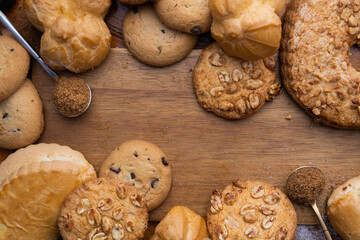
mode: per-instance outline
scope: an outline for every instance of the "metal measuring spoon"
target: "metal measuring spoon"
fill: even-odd
[[[2,11],[0,9],[0,21],[12,34],[27,51],[37,60],[44,69],[51,77],[52,79],[56,81],[57,84],[57,79],[61,79],[60,78],[53,70],[49,68],[35,51],[26,41],[16,29]],[[92,94],[91,89],[87,82],[83,80],[82,79],[87,86],[89,90],[89,101],[87,107],[81,112],[75,115],[70,116],[62,114],[55,106],[53,103],[53,105],[57,112],[61,114],[66,117],[75,117],[79,116],[85,112],[89,107],[92,99]]]
[[[332,240],[332,238],[323,220],[315,200],[313,202],[309,204],[311,206],[315,213],[319,221],[322,228],[324,234],[327,240]],[[294,170],[289,176],[286,183],[286,187],[288,190],[288,183],[291,176],[299,170],[305,168],[313,168],[317,170],[324,176],[321,170],[315,167],[309,166],[303,166]],[[319,192],[317,198],[318,198],[321,192]],[[296,202],[296,199],[292,199],[295,200]]]

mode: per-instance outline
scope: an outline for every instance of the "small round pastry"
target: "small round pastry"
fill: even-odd
[[[26,50],[15,40],[7,30],[0,29],[0,64],[1,68],[0,75],[0,103],[18,90],[24,82],[26,78],[29,69],[30,63],[30,57]]]
[[[211,32],[213,37],[221,46],[228,55],[241,58],[248,60],[258,60],[275,55],[279,48],[281,36],[281,21],[277,14],[280,14],[285,5],[285,0],[273,0],[269,1],[255,0],[234,0],[230,1],[224,0],[209,0],[210,8],[214,19],[211,28]]]
[[[139,239],[143,237],[148,223],[148,214],[145,199],[135,187],[127,183],[119,181],[115,179],[103,178],[98,178],[89,181],[83,184],[70,194],[66,198],[61,208],[58,224],[62,238],[65,240],[80,239],[111,239],[115,240],[126,239]]]
[[[129,9],[125,16],[123,23],[123,32],[125,44],[133,56],[147,65],[160,67],[170,65],[180,61],[190,53],[194,47],[197,41],[197,36],[179,32],[166,27],[158,18],[153,8],[149,3],[135,8]]]
[[[142,4],[149,1],[150,0],[118,0],[118,1],[126,4],[135,5]]]
[[[24,16],[40,31],[44,32],[41,38],[40,50],[40,54],[47,65],[54,70],[68,70],[77,73],[83,72],[98,66],[105,58],[110,51],[111,35],[109,30],[104,20],[104,18],[111,5],[111,0],[54,0],[50,1],[46,0],[23,0]]]
[[[255,61],[246,61],[242,59],[227,56],[216,42],[204,49],[198,60],[193,72],[193,83],[199,104],[204,107],[207,111],[211,111],[217,115],[229,119],[239,119],[248,117],[257,112],[266,101],[271,101],[274,95],[280,93],[281,87],[281,83],[275,83],[276,73],[276,63],[273,57],[267,58],[263,60]]]
[[[328,200],[327,207],[327,211],[331,224],[339,235],[345,240],[360,240],[360,180],[360,175],[349,180],[334,190],[332,194]]]
[[[162,150],[154,144],[140,140],[132,140],[123,143],[111,153],[101,167],[99,174],[100,177],[106,177],[115,178],[129,183],[137,187],[144,196],[149,210],[150,211],[157,207],[166,199],[171,187],[172,174],[171,167]]]
[[[205,221],[202,217],[186,207],[182,206],[175,206],[170,210],[157,226],[155,230],[155,234],[151,238],[150,240],[179,240],[177,239],[186,240],[204,240],[208,239],[207,229]]]
[[[0,165],[0,239],[54,240],[59,238],[59,233],[57,225],[57,221],[60,213],[60,208],[68,194],[85,182],[96,177],[96,173],[93,167],[80,152],[73,150],[66,146],[61,146],[57,144],[45,144],[32,145],[18,150],[14,153],[8,156]]]
[[[191,34],[199,34],[209,32],[212,20],[209,4],[209,0],[201,0],[197,1],[191,0],[154,0],[154,8],[157,15],[164,24],[170,28],[179,31]]]
[[[212,240],[223,239],[257,239],[291,240],[295,237],[297,222],[296,213],[293,206],[288,198],[277,188],[270,184],[259,181],[242,181],[238,180],[220,190],[216,190],[212,193],[210,204],[207,211],[207,225],[210,236]]]
[[[31,80],[27,79],[16,92],[4,101],[0,103],[0,148],[11,149],[16,149],[27,146],[38,140],[43,131],[44,125],[43,107],[42,102],[36,89]]]
[[[283,83],[291,97],[310,115],[314,118],[315,122],[337,128],[352,129],[360,129],[360,72],[353,67],[350,61],[350,48],[355,44],[360,44],[359,38],[360,28],[358,22],[360,18],[358,7],[334,0],[322,0],[315,4],[309,4],[301,0],[294,0],[286,13],[283,28],[283,37],[281,43],[281,66]]]

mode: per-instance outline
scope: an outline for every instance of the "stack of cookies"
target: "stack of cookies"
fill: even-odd
[[[197,41],[199,34],[209,31],[212,20],[208,3],[208,0],[194,1],[189,0],[185,1],[171,0],[158,0],[151,4],[147,4],[139,6],[132,6],[128,11],[123,22],[123,32],[125,44],[133,56],[143,63],[152,66],[161,67],[170,65],[180,61],[186,57],[193,49]],[[120,2],[131,4],[141,4],[147,1],[142,0],[120,0]]]
[[[30,58],[27,52],[11,35],[7,30],[0,30],[0,55],[1,53],[0,63],[1,67],[0,72],[0,148],[11,149],[17,149],[28,145],[36,141],[40,136],[43,130],[44,124],[43,107],[42,102],[34,85],[27,77],[30,63]]]

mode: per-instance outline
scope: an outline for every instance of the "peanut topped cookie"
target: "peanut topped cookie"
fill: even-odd
[[[144,197],[140,194],[138,190],[130,184],[113,179],[100,178],[89,181],[79,187],[68,196],[62,206],[58,223],[61,235],[64,240],[71,239],[88,239],[92,240],[99,239],[111,239],[115,240],[126,239],[137,239],[142,238],[147,227],[148,221],[148,213]]]
[[[315,1],[293,0],[286,14],[281,45],[281,64],[284,86],[295,101],[320,123],[337,128],[360,129],[360,73],[353,68],[349,59],[350,47],[359,42],[360,27],[358,23],[360,19],[360,2],[351,0],[323,0]]]
[[[289,199],[277,188],[270,184],[259,181],[242,181],[238,180],[220,190],[214,190],[207,213],[207,224],[209,233],[212,239],[252,239],[291,240],[295,237],[297,222],[296,213]]]
[[[207,111],[211,111],[215,114],[222,117],[230,119],[240,119],[250,116],[259,110],[262,105],[267,101],[271,101],[274,95],[279,94],[281,89],[280,83],[275,83],[276,73],[276,63],[273,57],[257,61],[246,61],[242,59],[231,57],[226,55],[217,43],[213,43],[204,49],[198,60],[193,73],[193,83],[199,104],[203,106]]]
[[[161,149],[152,143],[140,140],[132,140],[123,143],[111,153],[101,167],[99,175],[101,177],[115,178],[129,183],[137,187],[144,196],[149,210],[150,211],[159,206],[165,199],[170,191],[172,174],[170,165]]]
[[[154,0],[154,6],[156,13],[163,23],[170,28],[175,30],[192,34],[199,34],[209,32],[212,20],[209,4],[209,0],[196,0],[198,1],[190,0]]]

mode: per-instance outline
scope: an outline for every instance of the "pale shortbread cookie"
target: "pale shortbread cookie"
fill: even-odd
[[[96,173],[93,167],[84,157],[81,153],[73,150],[66,146],[60,146],[56,144],[43,144],[31,145],[25,148],[20,149],[11,155],[0,164],[0,239],[33,240],[52,240],[59,239],[59,234],[57,223],[61,206],[67,195],[71,193],[76,187],[89,180],[96,177]]]
[[[123,143],[111,153],[101,167],[99,174],[100,177],[106,177],[115,178],[129,183],[137,187],[144,196],[148,206],[148,210],[151,211],[160,205],[166,198],[170,190],[172,177],[171,167],[162,150],[157,146],[149,142],[138,140],[132,140]]]
[[[158,16],[165,25],[175,30],[192,34],[199,34],[204,33],[209,31],[211,26],[212,20],[211,14],[209,6],[209,0],[196,0],[198,1],[190,0],[154,0],[154,8]]]
[[[0,148],[11,149],[16,149],[24,147],[37,141],[43,131],[44,125],[43,107],[42,102],[36,89],[31,80],[27,79],[17,91],[7,99],[0,103]]]
[[[145,199],[136,188],[130,184],[113,179],[105,178],[98,178],[85,183],[69,195],[62,206],[58,223],[61,235],[64,240],[87,239],[91,240],[100,239],[110,239],[114,240],[129,239],[139,239],[143,237],[148,223],[148,214]]]
[[[18,90],[21,86],[25,80],[29,69],[30,61],[30,57],[26,50],[15,40],[7,30],[0,29],[0,103]]]
[[[260,240],[264,239],[279,240],[293,240],[296,232],[297,220],[294,208],[290,201],[282,191],[270,184],[259,181],[242,181],[238,180],[220,190],[215,190],[211,197],[210,204],[207,211],[207,225],[210,236],[212,240],[231,239],[249,239]]]
[[[156,15],[152,5],[147,4],[135,8],[129,9],[123,21],[123,32],[125,44],[133,56],[143,63],[153,66],[158,66],[158,67],[170,65],[180,61],[190,53],[194,47],[197,41],[197,36],[193,36],[189,34],[184,33],[173,30],[165,26]]]
[[[207,111],[211,111],[215,114],[222,117],[230,119],[239,119],[248,117],[257,112],[266,101],[271,101],[274,95],[280,93],[281,87],[281,83],[275,83],[276,73],[276,63],[273,57],[257,61],[246,61],[242,59],[231,57],[226,55],[217,43],[213,43],[204,49],[198,60],[193,73],[193,83],[199,104],[204,107]]]
[[[286,14],[283,26],[283,36],[281,46],[281,62],[284,85],[293,99],[311,115],[318,122],[332,127],[358,129],[360,128],[360,74],[351,65],[349,58],[349,50],[351,46],[359,42],[360,29],[358,23],[360,19],[360,2],[353,0],[323,0],[315,1],[293,0]]]

